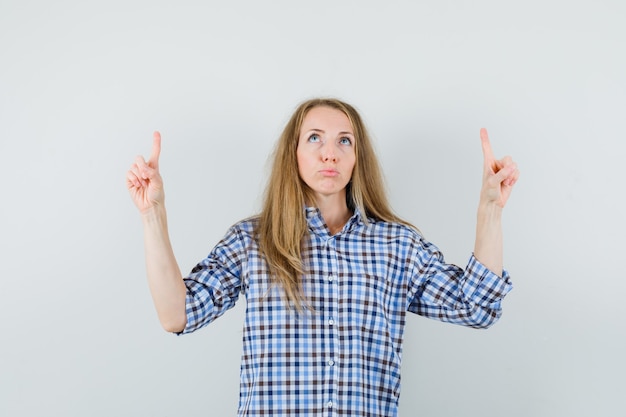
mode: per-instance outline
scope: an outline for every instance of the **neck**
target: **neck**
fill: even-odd
[[[346,204],[345,195],[343,197],[335,195],[331,197],[318,196],[316,202],[322,216],[332,235],[336,234],[341,230],[352,215]]]

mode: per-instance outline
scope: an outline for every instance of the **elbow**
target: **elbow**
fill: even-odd
[[[498,321],[501,316],[502,310],[499,308],[491,308],[474,304],[465,309],[455,310],[455,314],[447,318],[452,322],[467,327],[478,329],[487,329],[493,326]]]
[[[186,315],[179,317],[169,317],[171,318],[164,317],[160,318],[161,325],[164,330],[170,333],[179,333],[183,332],[187,324],[187,320]]]
[[[487,329],[491,327],[500,319],[501,315],[501,310],[487,309],[481,309],[479,308],[474,310],[473,314],[470,315],[468,325],[473,328],[478,329]]]

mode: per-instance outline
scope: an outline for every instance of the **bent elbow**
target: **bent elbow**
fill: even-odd
[[[470,315],[469,320],[468,326],[477,329],[487,329],[491,327],[500,319],[501,315],[501,310],[499,309],[496,310],[492,309],[475,309],[472,315]]]
[[[170,333],[179,333],[183,332],[187,324],[187,319],[185,315],[181,317],[171,318],[161,318],[160,321],[162,328],[166,331]]]

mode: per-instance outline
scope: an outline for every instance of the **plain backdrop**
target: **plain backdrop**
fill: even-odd
[[[244,301],[213,324],[190,336],[174,337],[160,328],[146,284],[141,221],[125,187],[125,174],[136,155],[149,155],[154,129],[163,133],[162,166],[173,247],[184,274],[209,252],[231,224],[258,211],[274,142],[298,102],[316,96],[334,96],[352,103],[361,112],[375,140],[394,209],[441,248],[449,262],[465,265],[473,247],[476,208],[482,171],[479,128],[487,127],[496,156],[513,155],[523,173],[504,213],[505,262],[516,287],[504,301],[504,317],[490,330],[478,331],[409,315],[404,348],[400,416],[539,416],[624,416],[625,358],[624,190],[626,150],[626,5],[622,0],[430,1],[76,1],[0,0],[0,416],[229,416],[236,415]]]

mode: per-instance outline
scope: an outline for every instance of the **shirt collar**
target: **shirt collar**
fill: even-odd
[[[315,207],[305,206],[305,217],[310,230],[317,235],[328,236],[330,235],[328,227],[325,223],[320,211],[319,208]],[[362,217],[359,209],[355,207],[354,213],[346,223],[343,228],[340,234],[347,232],[362,222]]]

